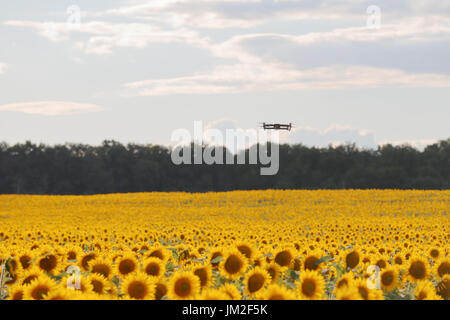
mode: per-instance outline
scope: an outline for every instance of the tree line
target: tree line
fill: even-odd
[[[386,145],[373,149],[361,149],[352,144],[333,147],[319,148],[284,144],[279,146],[279,172],[272,176],[260,176],[260,165],[242,164],[230,165],[208,164],[194,165],[174,165],[171,159],[171,148],[159,145],[122,144],[111,140],[104,141],[99,147],[81,144],[68,144],[51,146],[29,142],[12,145],[0,142],[0,194],[72,194],[76,195],[160,191],[179,191],[196,192],[261,189],[340,189],[344,188],[361,189],[448,189],[450,185],[450,138],[426,147],[423,152],[407,145],[400,146]],[[250,150],[245,150],[246,156]]]

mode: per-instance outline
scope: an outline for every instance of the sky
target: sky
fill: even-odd
[[[0,2],[0,140],[12,144],[29,140],[38,143],[55,144],[68,142],[98,144],[109,138],[126,143],[171,144],[171,133],[181,128],[193,131],[195,121],[202,121],[207,128],[257,128],[260,122],[294,123],[294,129],[283,137],[283,142],[320,146],[350,142],[362,147],[372,148],[384,143],[407,144],[420,148],[450,136],[450,0],[383,0],[375,1],[353,0],[153,0],[149,1],[127,0],[44,0],[36,1],[16,0]]]

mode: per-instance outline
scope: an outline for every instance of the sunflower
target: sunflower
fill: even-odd
[[[104,295],[110,293],[112,290],[111,286],[108,281],[103,275],[95,273],[91,273],[93,274],[88,275],[87,279],[90,283],[92,286],[92,291],[100,295]]]
[[[434,268],[434,272],[439,278],[439,279],[443,278],[446,274],[450,274],[450,258],[446,257],[447,258],[442,257],[435,262]]]
[[[395,255],[392,261],[394,265],[403,265],[404,263],[405,258],[402,256],[403,255],[399,253]]]
[[[353,250],[345,254],[344,259],[346,268],[351,270],[356,268],[360,263],[361,258],[361,254],[359,250],[355,248]]]
[[[373,288],[373,289],[369,288],[367,284],[367,279],[356,279],[358,280],[354,280],[350,288],[354,288],[358,290],[359,295],[362,300],[383,300],[383,297],[382,290],[377,289]]]
[[[21,281],[20,281],[22,285],[28,285],[32,281],[37,278],[42,274],[42,271],[36,266],[32,266],[22,273]]]
[[[213,268],[218,268],[220,264],[220,260],[219,262],[211,262],[220,257],[221,257],[225,256],[224,255],[222,250],[216,250],[212,252],[209,260]]]
[[[57,284],[51,279],[44,275],[40,275],[39,277],[33,280],[27,285],[24,287],[24,291],[23,300],[40,300],[44,299],[46,295],[57,288]]]
[[[19,256],[18,258],[20,263],[23,270],[25,270],[29,268],[32,262],[32,260],[36,257],[32,254],[27,252],[22,252]]]
[[[386,256],[382,254],[378,254],[374,259],[374,265],[378,266],[380,270],[384,269],[385,268],[389,265],[389,258]]]
[[[430,258],[432,258],[434,260],[439,258],[441,254],[440,249],[436,247],[431,247],[433,248],[429,249],[429,254]]]
[[[320,263],[321,253],[320,253],[317,251],[313,251],[306,255],[306,256],[303,262],[303,269],[306,270],[320,270],[321,268]]]
[[[339,278],[336,283],[336,289],[340,289],[345,287],[349,287],[350,284],[353,279],[351,273],[347,273]]]
[[[248,265],[248,260],[243,254],[236,250],[232,250],[225,253],[224,258],[220,264],[220,269],[221,273],[229,279],[234,280],[238,279],[245,272]]]
[[[241,242],[237,244],[236,247],[240,253],[241,252],[250,262],[254,256],[255,251],[253,248],[253,246],[248,243],[244,242]]]
[[[160,300],[164,297],[167,296],[168,288],[168,286],[165,280],[159,279],[155,284],[155,300]]]
[[[200,282],[200,286],[203,288],[209,286],[212,282],[213,281],[212,276],[212,266],[210,265],[197,265],[199,266],[194,266],[192,270],[195,275],[199,278]]]
[[[224,292],[219,289],[210,288],[208,289],[203,289],[201,293],[196,296],[196,300],[230,300],[230,296]]]
[[[297,298],[295,291],[289,289],[283,286],[276,284],[271,284],[257,296],[261,300],[296,300]]]
[[[278,264],[281,268],[285,269],[289,268],[289,267],[293,261],[294,257],[294,252],[292,249],[288,248],[283,248],[275,254],[274,258],[274,262]]]
[[[106,278],[107,279],[109,279],[112,273],[112,267],[111,267],[109,262],[104,258],[103,258],[98,257],[93,259],[88,262],[88,267],[91,273],[99,274]]]
[[[280,269],[279,265],[273,262],[269,264],[267,264],[265,265],[265,269],[269,274],[271,278],[272,283],[278,280],[279,277],[281,272]]]
[[[164,274],[165,269],[164,262],[160,258],[154,257],[149,257],[144,260],[142,264],[143,266],[143,272],[152,277],[158,278]]]
[[[409,259],[409,265],[407,269],[407,274],[410,280],[414,282],[426,279],[428,274],[428,262],[424,259],[418,256],[414,256]]]
[[[78,296],[71,290],[60,287],[58,287],[58,288],[44,295],[44,300],[71,300],[76,298]]]
[[[271,281],[271,278],[268,272],[264,269],[260,267],[257,267],[252,270],[246,274],[244,281],[245,290],[246,292],[249,296],[253,296],[258,293],[261,289],[263,289],[265,285]]]
[[[61,279],[60,285],[64,288],[68,289],[77,293],[92,293],[93,291],[93,287],[90,281],[85,277],[81,275],[77,276],[67,275]]]
[[[180,272],[176,272],[172,277],[169,284],[168,298],[175,300],[180,300],[193,299],[198,293],[200,289],[200,281],[198,277],[191,272],[185,271]]]
[[[158,246],[151,247],[147,253],[147,257],[155,257],[161,260],[165,263],[168,260],[169,256],[166,249],[162,246]]]
[[[43,271],[45,272],[52,273],[57,269],[59,261],[58,262],[58,257],[54,254],[48,254],[43,257],[39,258],[38,257],[37,263],[38,267]]]
[[[297,287],[299,295],[302,299],[309,300],[317,300],[321,299],[325,291],[325,282],[322,276],[316,271],[304,270],[300,275],[299,283]]]
[[[380,274],[380,284],[382,289],[389,292],[389,291],[393,291],[398,285],[398,272],[396,268],[394,267],[388,267],[384,269],[383,269]]]
[[[140,300],[145,300],[154,299],[156,286],[149,276],[144,273],[136,273],[127,276],[121,285],[122,292],[126,294],[130,298]]]
[[[116,270],[117,275],[122,276],[126,276],[137,271],[138,271],[138,267],[139,265],[137,260],[133,254],[126,254],[117,259]]]
[[[220,287],[219,290],[220,290],[226,294],[228,295],[231,300],[240,300],[242,299],[242,295],[241,294],[236,286],[230,283],[226,283]]]
[[[20,278],[22,278],[22,275],[23,271],[21,267],[16,267],[14,271],[8,273],[9,279],[4,282],[6,285],[11,286],[12,286],[17,283]]]
[[[357,288],[353,287],[344,286],[336,290],[336,299],[339,300],[362,300]]]
[[[82,254],[81,254],[79,262],[79,265],[84,271],[88,271],[89,269],[89,263],[90,261],[95,259],[98,255],[96,252],[90,252]]]
[[[19,285],[17,285],[10,288],[8,289],[9,293],[9,295],[8,299],[11,300],[23,300],[24,298],[24,287]]]
[[[65,260],[68,261],[75,261],[79,259],[82,253],[82,251],[79,247],[73,246],[71,246],[66,250],[65,255]]]
[[[416,286],[414,290],[414,296],[416,300],[442,300],[442,298],[438,295],[437,294],[434,285],[429,281],[425,280],[421,280],[419,281],[418,281]]]
[[[437,294],[443,298],[443,299],[448,300],[450,297],[450,275],[446,274],[443,278],[441,282],[438,284],[437,289]]]

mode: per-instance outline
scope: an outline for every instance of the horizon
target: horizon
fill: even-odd
[[[296,123],[288,138],[288,142],[319,146],[348,141],[361,146],[408,143],[419,148],[450,136],[447,121],[450,111],[446,103],[450,98],[450,7],[439,1],[378,1],[375,7],[370,1],[338,3],[329,0],[309,1],[242,0],[233,1],[170,0],[58,1],[48,0],[35,3],[20,0],[2,4],[0,15],[0,36],[3,40],[0,55],[0,139],[10,143],[32,140],[53,144],[71,141],[96,145],[107,138],[125,142],[169,144],[171,133],[178,128],[190,128],[197,119],[214,128],[253,128],[260,121]]]

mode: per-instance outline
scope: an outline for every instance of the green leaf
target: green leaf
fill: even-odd
[[[223,257],[221,256],[219,256],[211,260],[212,265],[213,264],[220,263],[222,260],[223,262]]]
[[[319,259],[318,259],[314,262],[314,266],[316,266],[316,267],[321,263],[325,262],[329,262],[333,260],[333,257],[332,257],[328,255],[326,256],[324,256]]]
[[[170,271],[174,269],[175,266],[172,261],[169,261],[166,265],[166,270]]]

